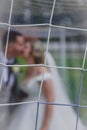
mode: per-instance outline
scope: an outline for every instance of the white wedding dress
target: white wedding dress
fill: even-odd
[[[16,130],[35,130],[36,112],[37,114],[37,103],[30,103],[28,104],[24,104],[19,106],[15,112],[12,117],[12,120],[10,124],[9,130],[15,130],[16,127]],[[44,74],[44,79],[43,76],[43,74],[41,74],[35,77],[28,81],[28,84],[27,82],[26,86],[22,83],[20,87],[22,90],[23,91],[27,93],[28,95],[29,93],[29,97],[24,100],[24,102],[34,101],[38,100],[39,93],[40,89],[40,82],[42,81],[42,77],[44,80],[45,81],[49,79],[51,79],[51,77],[50,73],[46,72]],[[39,111],[40,110],[39,112],[38,121],[38,130],[40,130],[40,129],[42,122],[42,120],[44,115],[45,107],[44,105],[42,111],[40,107]],[[46,101],[44,95],[42,91],[41,98],[42,102],[43,100]]]
[[[63,87],[64,87],[61,79],[56,70],[51,68],[50,71],[50,73],[46,72],[44,72],[44,76],[43,78],[42,75],[42,74],[35,77],[30,80],[29,81],[26,85],[26,86],[22,84],[21,87],[21,89],[25,92],[29,94],[29,97],[24,101],[36,101],[38,98],[40,88],[40,84],[39,84],[42,79],[45,81],[49,79],[50,79],[54,82],[53,83],[55,98],[55,103],[59,104],[62,103],[67,104],[71,104],[67,95]],[[15,112],[12,117],[11,124],[10,122],[9,128],[8,130],[27,130],[35,130],[36,115],[37,111],[37,103],[32,103],[28,104],[20,105]],[[48,130],[75,130],[76,124],[76,114],[72,107],[70,106],[66,106],[54,105],[54,108],[52,116],[50,121],[49,128]],[[44,118],[45,106],[44,102],[47,100],[45,98],[43,93],[42,91],[40,101],[44,103],[43,104],[40,104],[39,109],[37,125],[37,130],[40,130],[43,119]],[[85,126],[84,126],[79,117],[78,122],[78,130],[86,130]],[[53,65],[55,64],[51,56],[51,55],[48,54],[48,59],[50,59],[48,63],[48,64]],[[51,64],[52,63],[54,64]]]

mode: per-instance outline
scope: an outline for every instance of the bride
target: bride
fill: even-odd
[[[38,100],[39,93],[41,85],[42,78],[43,78],[43,82],[42,89],[41,99],[43,99],[47,101],[48,102],[53,102],[54,100],[54,95],[52,82],[51,77],[51,75],[48,69],[38,66],[40,67],[29,67],[27,70],[27,72],[24,80],[22,84],[21,82],[20,89],[26,93],[27,93],[28,97],[23,101],[34,101]],[[19,107],[12,117],[12,121],[10,126],[9,129],[10,130],[14,130],[16,127],[16,130],[25,130],[23,129],[30,130],[34,130],[35,124],[36,113],[37,107],[37,103],[32,103],[34,104],[26,104],[19,106]],[[43,64],[44,62],[44,57],[42,48],[41,47],[43,46],[39,46],[39,50],[37,47],[37,44],[35,44],[31,45],[30,43],[26,43],[24,51],[24,57],[26,60],[27,64]],[[38,123],[38,129],[41,130],[48,130],[48,129],[53,111],[53,106],[51,105],[47,105],[44,107],[44,111],[42,111],[41,113],[45,112],[44,113],[43,117],[43,121],[41,121],[40,126]],[[44,78],[42,77],[44,76]],[[44,72],[44,75],[43,74]],[[41,116],[40,117],[41,119]]]
[[[21,84],[20,87],[20,89],[26,93],[27,93],[28,97],[23,101],[34,101],[38,100],[39,93],[42,79],[43,79],[42,90],[42,92],[40,96],[40,102],[38,115],[37,126],[37,130],[54,130],[52,129],[59,130],[75,130],[76,122],[76,115],[72,107],[55,105],[48,105],[44,104],[47,102],[52,103],[65,103],[70,104],[70,102],[67,96],[63,87],[63,84],[58,74],[55,69],[50,69],[37,66],[39,67],[29,67],[27,70],[27,72],[25,78]],[[12,120],[9,126],[9,130],[18,130],[35,130],[35,126],[37,109],[37,103],[30,103],[28,104],[20,105],[15,112],[12,117]],[[30,44],[29,42],[27,43],[26,43],[24,51],[24,56],[26,60],[27,64],[43,64],[43,60],[44,55],[43,53],[42,46],[39,44]],[[47,61],[48,65],[55,65],[54,61],[51,55],[48,52],[47,57]],[[86,130],[80,119],[78,121],[78,130]]]

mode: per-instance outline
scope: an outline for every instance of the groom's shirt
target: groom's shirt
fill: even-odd
[[[0,67],[0,82],[2,78],[2,74],[4,73],[3,83],[4,81],[4,84],[7,80],[7,67],[4,67],[4,63],[6,62],[5,56],[3,51],[0,49],[0,62],[2,65]],[[4,72],[3,73],[3,71],[4,71]]]

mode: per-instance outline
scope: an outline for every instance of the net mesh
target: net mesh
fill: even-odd
[[[0,22],[0,26],[1,25],[8,27],[8,31],[7,42],[5,52],[5,58],[6,56],[8,47],[8,43],[9,35],[11,28],[16,28],[21,27],[19,28],[26,27],[32,27],[47,26],[49,27],[48,30],[47,42],[46,46],[46,50],[44,64],[38,65],[33,64],[29,65],[31,64],[17,65],[6,65],[4,60],[4,63],[0,63],[0,65],[5,66],[3,67],[8,66],[18,66],[22,67],[35,66],[42,66],[52,68],[58,69],[73,70],[79,70],[81,71],[80,82],[79,92],[77,104],[62,104],[62,103],[60,104],[56,103],[42,102],[40,101],[40,97],[42,88],[43,80],[42,80],[40,89],[38,99],[39,100],[26,102],[12,103],[0,104],[0,106],[11,106],[23,104],[33,103],[37,103],[36,121],[35,126],[35,130],[37,130],[38,119],[39,107],[40,104],[48,104],[52,105],[65,106],[70,106],[79,108],[77,110],[76,126],[75,130],[79,129],[78,128],[78,124],[79,112],[80,108],[87,108],[87,106],[80,105],[80,101],[81,95],[83,84],[83,78],[84,74],[87,70],[85,67],[86,57],[87,50],[87,46],[86,44],[84,55],[82,67],[72,67],[64,66],[66,67],[60,66],[50,66],[46,64],[46,59],[49,48],[50,39],[52,28],[65,29],[69,30],[80,31],[87,32],[87,29],[85,28],[70,27],[66,26],[57,25],[52,23],[54,13],[55,7],[56,9],[56,4],[58,4],[56,0],[53,1],[51,10],[51,14],[49,23],[33,24],[18,24],[12,25],[11,22],[12,15],[14,4],[14,0],[11,0],[11,4],[9,18],[9,22],[7,23]],[[0,90],[3,88],[1,88],[2,86],[2,81],[4,77],[4,70],[3,73],[1,80],[0,86]],[[36,7],[38,6],[36,5],[35,5]],[[50,6],[49,3],[48,5]],[[72,5],[73,7],[73,4]]]

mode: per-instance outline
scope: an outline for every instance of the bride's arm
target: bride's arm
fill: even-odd
[[[43,86],[42,87],[44,93],[45,99],[46,97],[47,102],[53,102],[54,100],[54,94],[52,82],[51,80],[47,80],[43,82]],[[40,130],[48,130],[49,124],[50,124],[50,120],[52,117],[51,118],[53,110],[53,105],[46,105],[45,114],[44,113],[44,118],[42,126],[42,129]]]

